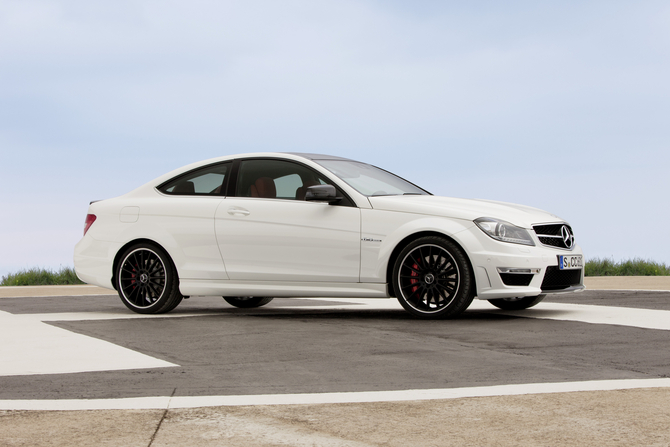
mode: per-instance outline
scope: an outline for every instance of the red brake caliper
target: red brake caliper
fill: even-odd
[[[420,275],[417,272],[419,266],[415,263],[414,263],[412,267],[413,269],[410,276],[417,277]],[[411,284],[417,284],[420,280],[412,278],[410,281]],[[418,285],[415,286],[411,288],[413,294],[414,293],[418,290]]]

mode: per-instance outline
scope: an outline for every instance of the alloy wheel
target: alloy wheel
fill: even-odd
[[[401,294],[408,305],[420,313],[433,313],[438,312],[450,305],[458,293],[461,280],[461,276],[459,268],[451,253],[441,246],[432,244],[426,244],[413,248],[404,258],[400,266],[398,280]]]
[[[146,248],[142,248],[133,251],[128,254],[122,262],[119,272],[119,289],[128,304],[138,308],[147,308],[152,306],[161,298],[165,291],[166,285],[166,269],[162,260],[158,254],[151,250]]]

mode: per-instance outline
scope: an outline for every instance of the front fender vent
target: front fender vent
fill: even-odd
[[[531,282],[535,274],[525,274],[503,273],[499,273],[502,281],[506,286],[528,286]]]

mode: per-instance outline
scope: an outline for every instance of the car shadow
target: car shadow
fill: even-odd
[[[233,317],[231,316],[290,320],[295,319],[375,320],[435,321],[476,321],[509,320],[521,318],[522,314],[518,316],[490,311],[468,310],[454,318],[439,320],[424,320],[414,316],[402,309],[320,309],[316,306],[284,308],[280,307],[265,307],[250,309],[242,309],[230,307],[210,308],[176,309],[167,316],[182,317],[217,317]]]

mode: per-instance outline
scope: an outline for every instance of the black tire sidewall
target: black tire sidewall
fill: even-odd
[[[437,236],[426,236],[417,239],[406,245],[400,252],[395,261],[392,272],[393,289],[398,300],[405,310],[417,317],[424,319],[442,319],[455,317],[464,311],[470,304],[474,297],[474,277],[467,257],[463,251],[459,246],[448,239]],[[408,254],[413,250],[421,245],[433,245],[441,248],[448,252],[455,262],[459,271],[459,283],[458,290],[455,297],[448,305],[441,309],[433,312],[424,312],[416,309],[405,299],[400,286],[399,273],[403,262]]]

